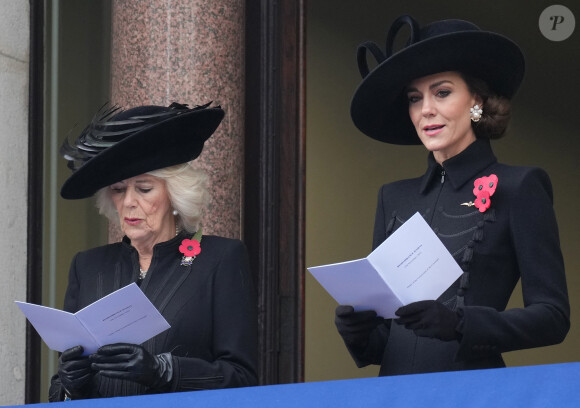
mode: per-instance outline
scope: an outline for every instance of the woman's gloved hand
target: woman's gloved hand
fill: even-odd
[[[450,309],[441,303],[434,300],[425,300],[411,303],[398,309],[395,313],[399,318],[394,321],[405,326],[405,328],[412,330],[418,336],[433,338],[448,341],[459,339],[460,335],[456,330],[461,319],[457,312]]]
[[[100,375],[107,377],[130,380],[147,386],[152,389],[158,389],[168,384],[172,381],[173,373],[173,361],[170,353],[165,353],[158,355],[153,355],[140,346],[134,344],[118,343],[101,347],[96,353],[90,356],[91,364],[92,369],[98,371]]]
[[[380,324],[384,322],[383,318],[377,316],[376,312],[371,310],[365,311],[355,312],[353,307],[348,305],[339,305],[335,311],[335,324],[346,345],[352,347],[363,349],[368,345],[369,337],[372,331]]]
[[[89,382],[95,373],[91,368],[91,362],[88,356],[83,356],[84,348],[79,345],[66,350],[60,355],[58,373],[62,386],[71,399],[80,399],[86,397],[86,389]]]

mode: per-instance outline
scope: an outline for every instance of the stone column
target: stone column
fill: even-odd
[[[2,362],[0,370],[0,405],[24,404],[25,389],[26,337],[26,321],[13,300],[27,300],[27,267],[28,257],[36,248],[27,248],[28,174],[28,134],[30,47],[30,23],[29,2],[0,2],[0,146],[0,206],[2,213],[0,220],[0,256],[2,260],[0,294],[0,356]]]
[[[211,101],[222,106],[227,114],[216,132],[206,143],[202,154],[193,164],[205,170],[210,176],[210,188],[213,198],[204,220],[204,233],[237,238],[241,238],[241,220],[243,171],[244,101],[244,2],[240,0],[114,0],[112,10],[112,33],[111,102],[127,108],[137,105],[151,104],[167,106],[173,102],[185,103],[191,107]],[[118,230],[111,233],[112,239],[119,237]]]

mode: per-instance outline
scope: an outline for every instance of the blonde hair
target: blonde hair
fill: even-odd
[[[177,211],[176,222],[178,227],[192,233],[199,229],[203,214],[209,203],[211,197],[208,188],[208,182],[209,178],[203,170],[199,169],[193,168],[189,162],[165,168],[148,172],[146,173],[165,181],[170,201],[173,208]],[[112,222],[119,225],[119,217],[111,195],[111,188],[108,186],[97,191],[96,196],[96,206],[101,214],[105,216]]]

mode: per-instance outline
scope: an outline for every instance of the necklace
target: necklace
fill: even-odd
[[[140,266],[139,273],[139,280],[144,280],[148,272],[148,270],[143,270]],[[180,229],[176,224],[176,237],[179,233],[180,231]]]

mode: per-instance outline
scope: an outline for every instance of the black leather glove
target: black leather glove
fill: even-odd
[[[88,356],[82,356],[84,351],[83,347],[79,345],[66,350],[60,355],[58,373],[62,386],[71,399],[79,399],[87,397],[86,387],[93,376],[94,372],[91,368],[91,362]]]
[[[425,300],[411,303],[398,309],[395,313],[400,318],[395,320],[398,324],[402,324],[408,329],[413,330],[417,336],[436,338],[441,340],[448,341],[459,339],[460,335],[456,330],[460,320],[459,315],[438,301],[432,300]]]
[[[140,346],[134,344],[118,343],[101,347],[96,353],[90,356],[93,370],[99,371],[99,375],[107,377],[130,380],[144,385],[152,389],[159,389],[172,382],[173,372],[173,361],[170,353],[165,353],[158,355],[153,355]]]
[[[376,312],[371,310],[365,311],[355,312],[353,307],[348,305],[339,305],[335,311],[335,324],[346,345],[355,348],[364,349],[368,344],[370,333],[380,324],[384,322],[383,318],[377,316]]]

